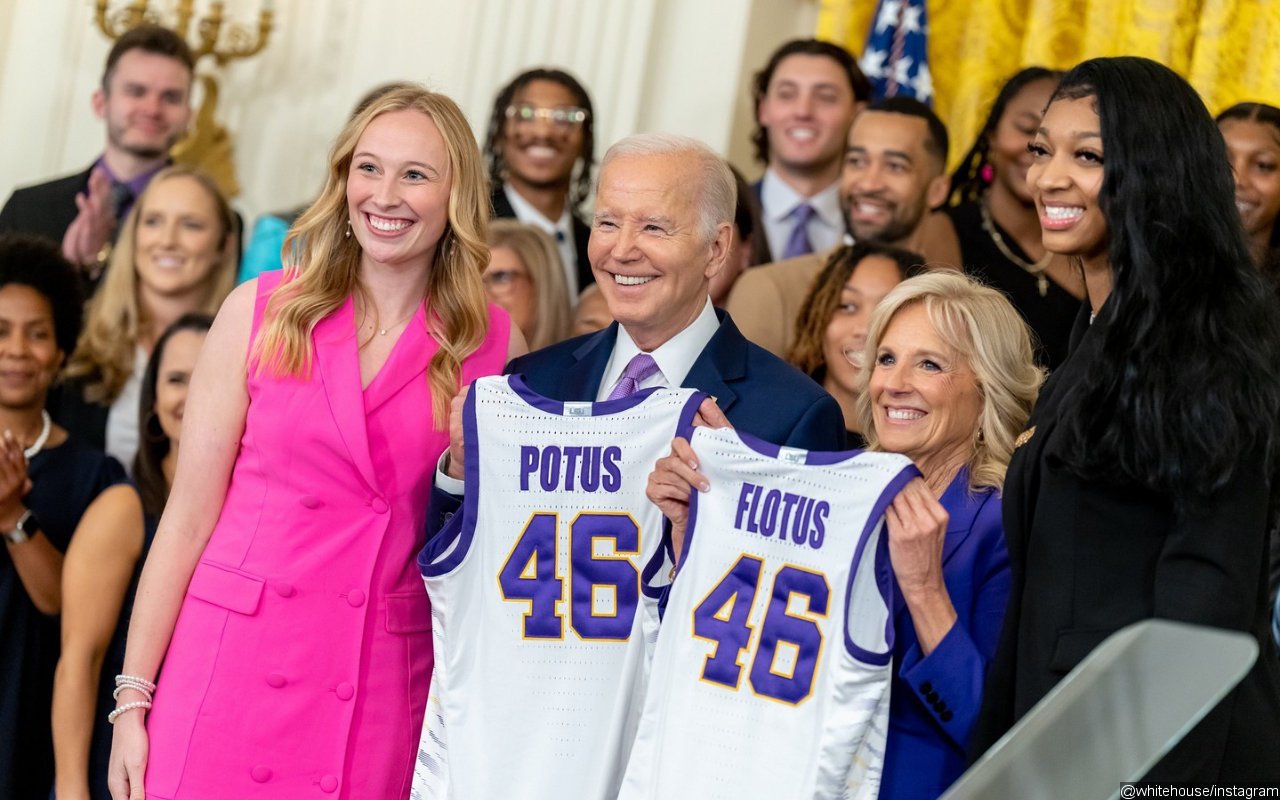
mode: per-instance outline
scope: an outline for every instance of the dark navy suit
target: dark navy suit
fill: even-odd
[[[962,469],[939,500],[950,516],[943,546],[943,578],[957,615],[956,624],[927,657],[922,654],[911,618],[900,592],[894,591],[894,681],[891,694],[889,733],[880,796],[881,800],[930,798],[938,796],[965,771],[968,740],[980,708],[986,670],[998,642],[1011,584],[1010,566],[1003,532],[1001,499],[992,488],[973,493],[968,490],[968,471]]]
[[[733,426],[766,441],[809,450],[843,450],[845,431],[842,413],[836,401],[802,372],[744,338],[725,311],[716,310],[721,325],[704,348],[681,385],[710,394]],[[561,401],[595,401],[617,336],[618,323],[614,322],[606,329],[562,342],[513,360],[507,367],[507,372],[523,374],[529,387],[542,395]],[[445,516],[458,509],[458,499],[434,488],[427,518],[429,538],[442,526]]]

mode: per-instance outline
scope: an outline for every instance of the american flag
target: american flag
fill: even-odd
[[[872,82],[873,100],[896,96],[909,96],[931,105],[933,97],[933,85],[927,57],[927,21],[925,0],[880,0],[874,22],[860,64],[863,71]]]

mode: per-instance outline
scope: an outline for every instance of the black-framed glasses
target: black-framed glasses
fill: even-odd
[[[585,109],[577,107],[541,107],[523,103],[509,105],[505,111],[505,116],[516,123],[529,123],[540,118],[559,128],[570,129],[584,123],[588,117],[588,113]]]

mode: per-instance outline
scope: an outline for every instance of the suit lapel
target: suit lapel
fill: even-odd
[[[1084,304],[1074,327],[1068,359],[1048,378],[1042,389],[1023,436],[1023,443],[1015,448],[1008,474],[1014,479],[1006,483],[1004,498],[1004,518],[1018,521],[1016,528],[1025,534],[1030,531],[1035,508],[1035,494],[1040,483],[1039,474],[1044,460],[1046,447],[1050,445],[1060,417],[1064,399],[1079,382],[1084,372],[1092,362],[1101,340],[1102,329],[1092,330],[1088,320],[1089,306]],[[1025,554],[1026,541],[1010,536],[1011,526],[1005,525],[1006,539],[1012,563],[1020,563]]]
[[[364,393],[363,401],[366,414],[370,414],[394,396],[413,379],[426,380],[423,375],[438,347],[438,342],[427,332],[424,308],[420,306],[394,346],[386,361]]]
[[[567,401],[594,401],[599,391],[601,382],[617,337],[618,323],[613,321],[610,326],[589,338],[573,352],[574,361],[568,368],[563,378],[564,397],[559,399]]]
[[[738,394],[731,385],[746,378],[747,342],[724,311],[717,309],[716,313],[720,321],[720,326],[694,363],[684,381],[683,386],[697,389],[713,396],[722,412],[728,413],[738,399]]]
[[[378,487],[369,452],[363,392],[361,386],[358,349],[354,324],[354,303],[349,297],[342,307],[318,322],[313,337],[316,354],[316,362],[330,410],[352,462],[369,488],[374,489]]]

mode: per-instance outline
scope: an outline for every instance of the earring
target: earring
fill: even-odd
[[[980,171],[980,176],[983,182],[990,185],[994,179],[994,167],[990,164],[985,164]]]
[[[352,235],[352,228],[350,219],[348,218],[346,222],[346,228],[344,238],[350,238]]]

